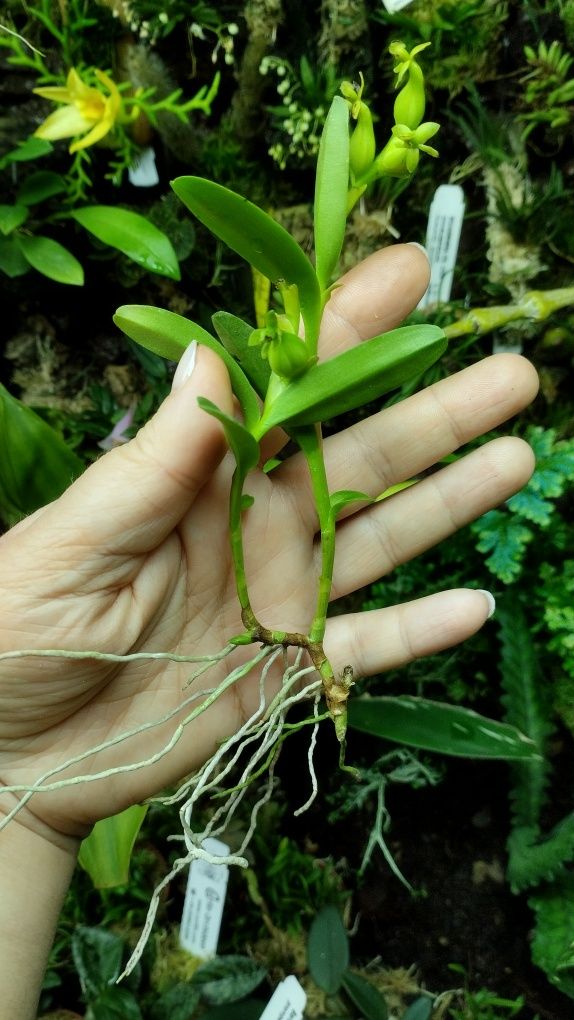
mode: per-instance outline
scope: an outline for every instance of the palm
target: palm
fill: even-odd
[[[179,396],[179,416],[162,409],[164,450],[149,427],[135,443],[102,459],[59,501],[3,538],[5,579],[1,598],[7,609],[0,638],[1,649],[52,647],[113,652],[158,651],[189,655],[213,654],[242,629],[227,537],[228,494],[233,462],[229,454],[217,465],[224,448],[218,427],[197,409],[194,397],[185,409]],[[148,660],[118,664],[89,660],[21,659],[0,665],[0,774],[4,784],[30,783],[50,769],[119,734],[159,719],[181,703],[192,666]],[[531,398],[535,385],[530,368],[518,358],[511,369],[504,358],[490,372],[482,366],[387,411],[327,443],[326,458],[331,488],[359,488],[375,496],[388,485],[423,471],[460,444],[503,421]],[[335,595],[344,595],[380,576],[509,495],[525,481],[532,463],[528,452],[518,441],[500,440],[443,471],[388,503],[353,516],[339,528],[334,580]],[[252,604],[260,621],[268,627],[306,631],[312,617],[316,592],[315,519],[302,458],[294,457],[271,475],[250,474],[247,489],[256,500],[245,516],[246,569]],[[194,769],[249,711],[257,690],[257,678],[248,676],[188,729],[170,753],[150,768],[32,798],[31,810],[58,831],[81,835],[94,821],[146,797]],[[336,669],[350,661],[365,675],[461,640],[485,621],[483,597],[465,591],[447,605],[446,593],[422,601],[413,613],[407,605],[360,618],[338,617],[327,630],[327,650]],[[417,252],[403,248],[374,257],[369,272],[387,267],[387,279],[375,296],[356,293],[358,280],[367,279],[369,263],[335,294],[341,311],[327,320],[322,349],[331,353],[344,343],[350,327],[339,319],[360,319],[354,342],[402,319],[425,285],[425,269]],[[64,775],[93,773],[150,757],[164,746],[175,727],[173,722],[146,731],[83,762]],[[231,400],[221,365],[203,351],[197,391],[221,404]],[[211,688],[246,651],[239,649],[195,683]],[[410,262],[411,279],[397,299],[391,258]],[[198,443],[200,467],[181,452],[186,443]],[[180,417],[190,414],[186,433]],[[378,317],[387,303],[386,322]]]

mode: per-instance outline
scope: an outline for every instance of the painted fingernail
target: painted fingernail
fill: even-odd
[[[494,597],[490,591],[482,589],[476,589],[482,594],[483,594],[488,604],[489,610],[487,619],[490,619],[493,615],[495,611],[496,607],[496,602]]]
[[[406,243],[420,250],[425,256],[429,260],[429,256],[427,251],[425,247],[421,244],[417,242],[411,241]]]
[[[193,341],[185,350],[177,366],[172,383],[172,390],[180,389],[190,377],[195,366],[197,349],[197,341]]]

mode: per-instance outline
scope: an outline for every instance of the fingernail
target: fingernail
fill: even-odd
[[[482,589],[477,589],[477,591],[484,595],[488,604],[489,610],[487,619],[490,619],[493,615],[495,611],[496,607],[496,602],[494,597],[490,591]]]
[[[177,366],[172,383],[172,391],[180,388],[190,377],[196,364],[197,341],[192,341],[183,354]]]
[[[421,244],[417,242],[411,241],[412,242],[407,242],[407,244],[416,248],[420,250],[425,256],[429,260],[429,256],[427,251],[425,247]]]

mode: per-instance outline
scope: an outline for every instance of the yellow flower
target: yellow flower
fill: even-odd
[[[69,151],[72,153],[90,146],[101,140],[112,130],[122,108],[122,100],[116,84],[102,70],[94,69],[94,73],[97,79],[106,89],[107,93],[97,88],[86,85],[76,70],[72,68],[69,73],[65,87],[44,87],[33,89],[34,93],[54,102],[66,104],[49,116],[35,132],[35,136],[51,141],[71,137],[83,136],[71,144]]]

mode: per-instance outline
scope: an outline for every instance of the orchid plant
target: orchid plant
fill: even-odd
[[[122,661],[162,659],[195,664],[191,691],[165,716],[92,748],[39,777],[32,786],[8,788],[22,797],[2,824],[6,824],[34,794],[151,766],[172,750],[186,728],[246,675],[259,675],[259,702],[252,714],[177,791],[160,798],[163,804],[179,804],[185,850],[154,892],[145,926],[125,973],[133,969],[148,939],[162,891],[194,858],[248,866],[244,852],[255,829],[260,808],[273,795],[275,762],[283,742],[293,730],[311,729],[308,760],[312,790],[302,812],[318,793],[312,758],[319,724],[331,718],[340,747],[340,763],[344,770],[348,696],[356,680],[351,663],[337,676],[323,645],[332,583],[337,518],[348,506],[365,506],[372,499],[361,491],[329,491],[323,451],[321,423],[376,399],[421,374],[443,354],[448,340],[435,325],[409,325],[378,336],[323,362],[317,345],[323,311],[333,289],[348,213],[372,181],[384,175],[410,177],[438,124],[424,123],[424,78],[417,59],[420,46],[410,53],[398,42],[392,47],[400,89],[394,105],[395,121],[391,136],[378,153],[371,115],[363,98],[363,86],[345,82],[330,106],[319,149],[314,202],[315,264],[276,221],[243,197],[209,180],[186,176],[173,181],[173,189],[189,211],[275,287],[275,304],[255,327],[225,310],[213,315],[213,333],[169,310],[129,304],[118,309],[114,321],[130,338],[155,353],[177,362],[193,340],[217,352],[226,366],[240,413],[234,418],[205,398],[198,398],[201,408],[220,422],[236,464],[229,492],[229,540],[243,630],[230,636],[224,648],[204,657],[140,651],[129,655],[60,649],[10,652],[2,658],[30,655]],[[260,619],[253,607],[244,557],[242,523],[254,500],[245,490],[251,472],[262,459],[262,442],[277,428],[284,430],[306,458],[319,523],[321,552],[314,613],[306,631],[287,631],[280,620]],[[483,757],[528,758],[534,753],[532,744],[509,725],[484,720],[468,710],[412,699],[370,698],[367,719],[357,711],[354,726],[421,747]],[[174,721],[174,729],[165,747],[144,760],[62,779],[57,774],[144,730]],[[264,789],[257,796],[241,846],[226,857],[212,857],[202,844],[207,837],[223,835],[246,794],[264,778]],[[194,681],[232,654],[235,665],[216,686],[199,690]],[[191,820],[199,800],[205,795],[217,798],[202,831],[194,831]],[[312,699],[313,710],[298,722],[287,722],[290,706]],[[114,818],[97,824],[90,838],[109,848],[111,842],[98,826],[114,827]],[[278,666],[283,678],[270,695],[265,680]],[[133,841],[133,828],[123,826],[121,839],[128,855]],[[272,471],[276,461],[269,461],[264,469]]]

